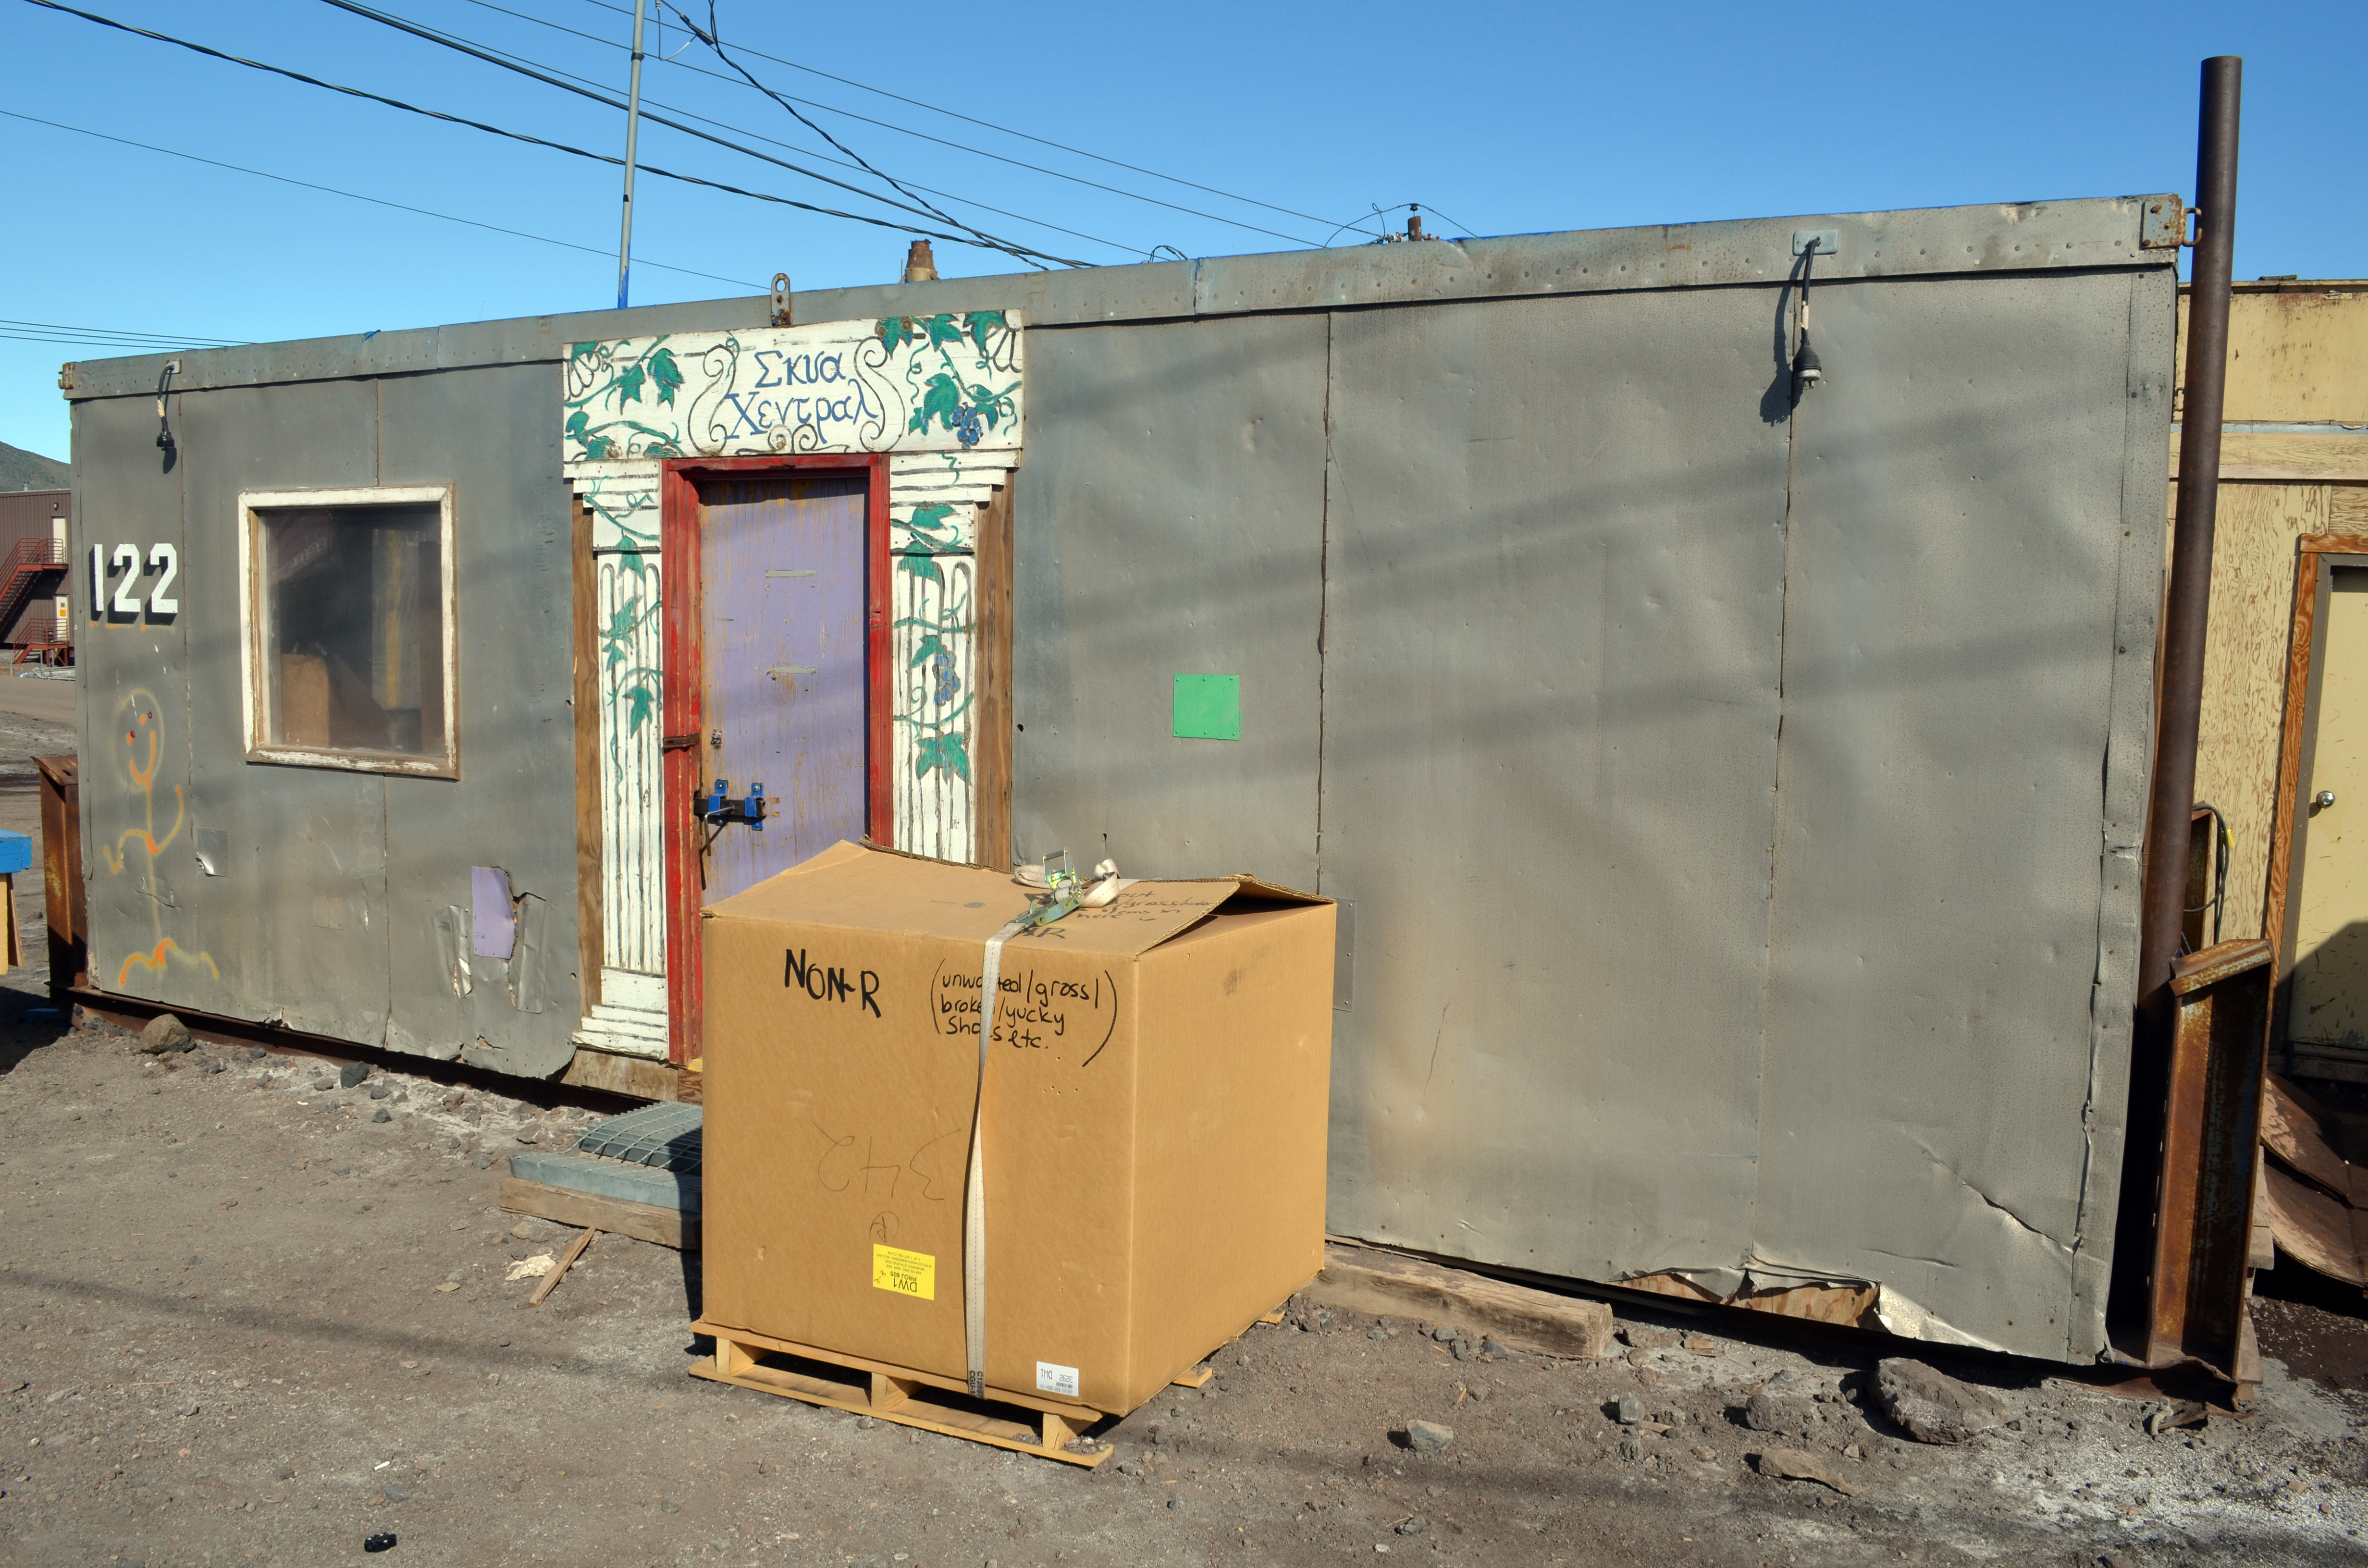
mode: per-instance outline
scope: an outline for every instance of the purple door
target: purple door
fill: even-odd
[[[701,588],[706,733],[700,740],[704,795],[721,778],[734,800],[761,784],[767,805],[762,827],[735,824],[708,829],[712,841],[704,858],[703,902],[712,903],[787,869],[841,839],[860,839],[866,828],[865,596],[866,478],[818,472],[701,483]]]

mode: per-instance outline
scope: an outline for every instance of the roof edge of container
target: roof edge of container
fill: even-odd
[[[1640,290],[1780,284],[1795,271],[1794,235],[1801,230],[1833,230],[1838,254],[1814,258],[1813,282],[2068,268],[2175,267],[2177,249],[2141,247],[2142,196],[1699,222],[1324,249],[798,292],[791,302],[797,321],[824,322],[996,309],[1022,309],[1031,328],[1046,329],[1251,313]],[[75,362],[69,400],[154,395],[166,359],[182,361],[173,387],[181,392],[560,360],[574,342],[768,324],[769,299],[749,296],[628,309],[597,311]]]

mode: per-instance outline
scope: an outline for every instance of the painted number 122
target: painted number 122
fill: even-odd
[[[97,619],[111,613],[120,618],[136,618],[143,608],[134,587],[142,574],[139,547],[126,542],[111,548],[95,542],[90,548],[91,614]],[[150,548],[146,560],[147,571],[162,573],[147,597],[145,608],[152,618],[176,616],[179,608],[177,598],[166,595],[177,576],[177,550],[173,544],[159,542]],[[110,601],[107,583],[118,572],[123,576]]]

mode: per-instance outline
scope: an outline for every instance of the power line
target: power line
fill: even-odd
[[[0,340],[60,343],[74,346],[116,348],[129,353],[239,347],[245,341],[105,328],[86,327],[0,318]]]
[[[912,188],[1029,224],[1103,245],[1128,256],[1143,256],[1148,254],[1139,248],[997,207],[969,198],[914,183]],[[861,168],[860,163],[845,163],[809,148],[784,142],[742,127],[699,114],[677,106],[660,101],[644,93],[642,100],[644,107],[644,118],[656,119],[646,112],[652,107],[685,116],[700,122],[756,139],[761,142],[843,167]],[[495,48],[454,34],[446,34],[461,42],[471,44],[507,59],[591,86],[598,85],[594,81],[544,62]],[[742,85],[720,74],[688,66],[684,67],[734,85]],[[630,46],[620,44],[614,47],[630,51]],[[575,34],[590,40],[594,35]],[[573,33],[574,29],[560,28],[556,29]],[[505,13],[519,16],[523,13]],[[499,10],[501,6],[487,7]]]
[[[621,166],[622,159],[405,102],[387,96],[327,82],[285,68],[233,55],[206,46],[64,6],[56,0],[25,0],[28,4],[68,14],[118,30],[176,45],[198,53],[427,118],[615,166]],[[803,210],[963,245],[976,245],[973,239],[883,219],[845,211],[661,168],[645,161],[639,165],[645,172],[684,183]]]
[[[666,6],[666,0],[660,0],[662,6],[674,9],[687,28],[754,88],[759,90],[844,155],[863,166],[865,170],[950,222],[961,223],[860,156],[797,108],[790,100],[766,87],[726,52],[720,38],[720,27],[715,17],[715,0],[710,0],[710,28],[702,31],[689,15],[677,6]]]
[[[330,6],[624,113],[629,106],[601,92],[585,87],[431,29],[346,0],[321,0]],[[951,222],[933,210],[908,205],[672,119],[643,110],[642,118],[748,156],[791,171],[894,209]],[[953,241],[1003,252],[1035,266],[1048,259],[1072,267],[1090,265],[1041,252],[973,230],[971,238]],[[28,0],[34,4],[67,10],[53,0]]]
[[[134,341],[88,336],[67,333],[20,332],[0,329],[0,341],[47,343],[83,348],[105,348],[127,355],[232,347],[228,345],[201,343],[181,338],[164,338],[154,341]]]
[[[916,99],[859,81],[795,62],[753,50],[742,51],[761,59],[895,101],[1030,142],[1174,184],[1202,191],[1236,201],[1318,223],[1328,222],[1324,218],[1208,186],[1202,183],[1176,176],[1019,131],[996,122],[963,114],[924,100]],[[615,4],[613,0],[583,0],[583,3],[601,8],[630,15],[629,8]],[[843,109],[808,100],[803,100],[812,107],[861,120],[866,118]],[[866,120],[894,130],[905,130],[888,121]],[[484,0],[471,0],[476,4],[484,4]],[[920,132],[907,132],[917,136],[925,134]],[[1215,219],[1220,222],[1235,222],[1231,220]],[[985,156],[997,156],[991,153],[981,153]],[[959,147],[961,143],[945,143]],[[1121,191],[1118,194],[1133,194]],[[1147,200],[1156,199],[1142,198]]]
[[[89,335],[167,341],[184,346],[203,345],[224,347],[241,346],[247,341],[183,335],[160,334],[132,329],[97,328],[50,323],[0,318],[0,327],[19,329],[34,328]]]
[[[603,256],[609,254],[604,249],[481,222],[264,171],[0,108],[0,115],[273,181],[512,236]],[[638,265],[760,290],[763,284],[652,261],[636,256]]]
[[[1312,243],[1301,237],[1222,215],[1208,212],[1151,196],[1100,182],[1042,165],[1010,157],[963,142],[936,136],[889,121],[875,119],[816,101],[791,96],[792,101],[818,110],[916,138],[920,140],[1025,170],[1076,184],[1084,187],[1163,208],[1212,222],[1222,223],[1297,244],[1311,244]],[[600,44],[609,48],[630,51],[631,46],[523,12],[513,10],[487,0],[468,0],[472,4],[484,8],[539,25],[567,35]],[[744,85],[723,74],[686,62],[671,59],[662,59],[660,62],[694,74],[735,85]],[[939,110],[951,118],[999,131],[1031,141],[1042,140],[1000,127],[948,110]],[[1258,202],[1251,199],[1236,196],[1187,181],[1171,180],[1175,183],[1190,186],[1193,188],[1208,190],[1230,199],[1259,206],[1271,206],[1266,203]],[[739,45],[734,45],[740,52],[800,70],[811,69]],[[1042,144],[1059,148],[1064,151],[1076,152],[1080,155],[1112,164],[1119,167],[1134,169],[1134,165],[1121,164],[1092,153],[1064,147],[1061,144],[1048,142]],[[914,104],[925,108],[935,108],[879,89],[867,87],[863,89],[879,93],[896,101]],[[1147,170],[1135,170],[1135,172],[1149,174],[1155,178],[1172,179],[1172,176],[1160,176]],[[1371,221],[1361,216],[1352,221],[1352,224]],[[1294,216],[1304,216],[1291,212],[1288,209],[1275,208],[1271,210],[1287,212]],[[588,4],[604,5],[606,0],[587,0]],[[730,129],[742,131],[744,134],[757,135],[735,126]],[[757,90],[770,92],[759,84]],[[943,195],[947,193],[931,190],[931,194]],[[829,77],[837,81],[848,81],[844,78]],[[1312,222],[1324,222],[1323,219],[1311,219]],[[1147,254],[1135,249],[1132,254]],[[915,187],[918,189],[930,190],[926,187]],[[1042,226],[1053,228],[1057,226],[1047,223]],[[1075,233],[1075,231],[1063,230],[1060,232]],[[862,86],[862,85],[849,82],[851,85]],[[1121,249],[1131,249],[1124,246],[1113,246]],[[707,123],[723,123],[711,120]],[[705,118],[695,115],[691,118]],[[1042,222],[1034,220],[1023,220],[1032,222]],[[677,112],[689,112],[677,109]],[[989,207],[988,210],[997,210]]]

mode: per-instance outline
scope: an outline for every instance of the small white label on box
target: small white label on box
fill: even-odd
[[[1037,1365],[1037,1387],[1039,1392],[1076,1398],[1079,1393],[1079,1377],[1077,1369],[1039,1361]]]

